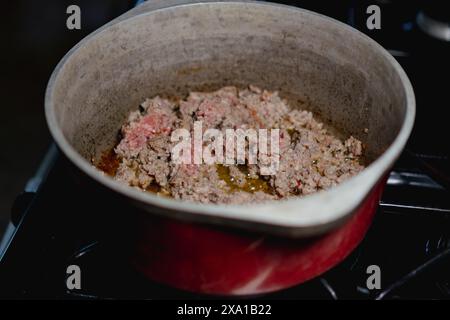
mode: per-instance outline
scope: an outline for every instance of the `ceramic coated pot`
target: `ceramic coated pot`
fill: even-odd
[[[46,116],[51,133],[61,150],[84,173],[113,192],[119,193],[147,212],[137,266],[151,278],[189,290],[222,294],[246,294],[275,290],[304,281],[319,274],[342,260],[360,241],[375,211],[386,175],[404,147],[412,129],[415,115],[415,101],[412,87],[402,68],[389,53],[371,39],[351,27],[330,18],[298,8],[270,3],[239,1],[205,1],[194,3],[180,0],[144,4],[96,31],[74,47],[57,66],[49,82],[46,95]],[[226,85],[249,85],[278,90],[294,106],[310,109],[331,127],[344,136],[353,135],[364,143],[368,166],[359,174],[331,189],[296,199],[253,205],[205,205],[164,198],[128,187],[99,172],[90,162],[115,145],[118,130],[130,111],[135,109],[144,98],[159,94],[182,95],[191,90],[214,89]],[[260,241],[260,235],[248,237],[246,233],[217,231],[212,225],[291,238],[309,238],[305,240]],[[221,247],[217,253],[212,253],[215,246]],[[240,251],[249,253],[241,257]]]

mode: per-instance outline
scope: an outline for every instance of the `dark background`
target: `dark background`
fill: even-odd
[[[0,236],[9,219],[10,209],[14,199],[34,172],[51,142],[44,115],[44,96],[46,85],[52,71],[58,62],[69,49],[89,33],[132,7],[135,1],[127,0],[52,0],[34,1],[17,0],[4,2],[0,21],[3,43],[0,55],[2,63],[1,81],[2,105],[0,120]],[[279,1],[289,4],[293,4],[326,14],[353,25],[378,41],[387,48],[397,50],[408,50],[417,43],[413,35],[414,26],[411,24],[417,12],[417,4],[421,1],[363,1],[346,0],[338,1],[300,0],[296,1]],[[369,4],[378,4],[382,9],[382,30],[368,31],[365,27],[366,9]],[[72,4],[80,5],[81,11],[81,30],[67,30],[66,25],[66,8]],[[441,66],[432,66],[433,60],[428,60],[423,72],[430,72],[430,77],[425,80],[433,82],[444,91],[447,83],[433,78],[434,67],[443,70]],[[411,31],[406,30],[411,26]]]
[[[123,0],[92,0],[76,1],[54,0],[32,1],[17,0],[3,2],[2,7],[1,31],[3,42],[1,53],[2,68],[0,81],[1,95],[0,138],[2,142],[0,150],[0,236],[9,219],[10,209],[14,199],[34,172],[51,141],[44,117],[44,95],[47,82],[53,69],[67,51],[87,34],[129,9],[133,1]],[[72,4],[80,5],[81,11],[81,30],[67,30],[66,25],[66,8]]]

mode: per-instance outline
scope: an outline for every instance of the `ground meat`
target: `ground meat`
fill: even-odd
[[[174,110],[174,104],[167,100],[156,97],[153,99],[148,99],[140,105],[140,111],[136,111],[131,113],[128,120],[128,123],[122,127],[121,133],[123,138],[115,150],[119,156],[126,158],[138,155],[141,150],[145,149],[147,142],[150,138],[162,135],[169,135],[172,129],[174,124],[178,119]]]
[[[157,97],[145,100],[139,107],[138,111],[131,112],[126,123],[121,129],[122,138],[114,150],[119,164],[113,176],[117,180],[142,190],[156,192],[161,195],[203,203],[228,203],[239,204],[287,198],[310,194],[333,186],[358,173],[364,168],[361,162],[363,147],[360,141],[351,136],[346,140],[342,141],[327,131],[322,124],[314,118],[311,112],[292,108],[276,92],[272,92],[253,86],[242,90],[229,86],[214,92],[192,92],[184,99],[174,101]],[[279,167],[275,174],[262,176],[261,163],[251,164],[247,155],[244,164],[231,165],[223,164],[178,164],[171,160],[171,151],[175,143],[170,136],[173,130],[183,128],[193,132],[194,121],[202,121],[204,130],[211,128],[217,129],[225,135],[226,129],[279,129]]]

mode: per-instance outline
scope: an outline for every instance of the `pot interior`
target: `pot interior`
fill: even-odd
[[[361,34],[338,22],[313,13],[285,6],[257,3],[207,3],[175,7],[139,15],[116,24],[83,41],[68,57],[60,69],[51,92],[52,108],[59,126],[68,142],[89,161],[116,144],[118,131],[131,110],[135,110],[145,98],[157,95],[172,96],[184,96],[191,90],[214,90],[226,85],[245,86],[251,84],[270,90],[277,90],[294,106],[313,111],[330,127],[346,136],[352,135],[364,142],[366,158],[369,162],[381,154],[393,141],[400,129],[406,113],[405,93],[399,76],[386,56],[382,54],[378,46]]]

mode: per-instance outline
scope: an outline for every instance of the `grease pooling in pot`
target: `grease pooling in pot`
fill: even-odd
[[[316,120],[311,112],[290,107],[288,103],[276,93],[253,86],[243,90],[230,86],[213,92],[191,92],[186,99],[171,100],[158,97],[147,99],[140,105],[139,110],[131,112],[126,123],[122,126],[121,133],[122,138],[113,151],[115,165],[114,170],[101,161],[98,167],[119,181],[142,190],[154,192],[160,195],[203,203],[229,203],[238,204],[281,199],[309,194],[332,187],[361,171],[364,167],[362,163],[363,148],[361,142],[352,136],[343,141],[329,132],[322,123]],[[201,121],[203,130],[211,128],[217,129],[225,135],[226,129],[279,129],[279,166],[274,174],[265,175],[261,173],[262,163],[250,164],[247,156],[245,164],[183,164],[175,163],[172,158],[173,147],[178,143],[171,140],[171,134],[178,129],[185,129],[193,133],[195,121]]]

